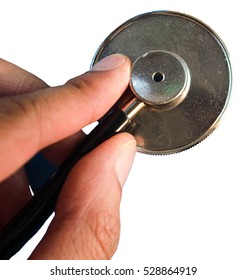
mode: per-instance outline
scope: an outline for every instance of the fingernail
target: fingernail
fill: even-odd
[[[126,143],[120,151],[117,159],[116,166],[116,173],[121,186],[122,187],[123,187],[125,183],[132,165],[135,156],[136,150],[136,142],[134,139]]]
[[[118,67],[123,64],[125,60],[125,56],[120,54],[114,54],[109,56],[108,56],[104,58],[97,63],[92,67],[91,71],[105,71],[113,69]]]

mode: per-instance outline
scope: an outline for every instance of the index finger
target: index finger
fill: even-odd
[[[48,87],[48,85],[43,81],[39,78],[31,73],[11,63],[0,58],[0,96],[5,96],[16,95],[30,92]]]
[[[130,62],[126,57],[119,54],[115,54],[108,57],[96,64],[92,70],[67,82],[65,85],[53,88],[49,88],[29,94],[2,99],[0,104],[1,108],[0,115],[0,164],[1,168],[0,173],[0,180],[5,178],[19,168],[38,151],[49,145],[65,138],[79,130],[86,125],[100,118],[115,102],[125,90],[129,82],[130,66]]]

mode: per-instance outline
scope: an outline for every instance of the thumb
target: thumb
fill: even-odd
[[[127,177],[133,161],[136,148],[136,144],[134,138],[130,135],[126,133],[121,133],[109,139],[79,161],[73,169],[67,179],[61,193],[57,204],[55,217],[43,239],[31,256],[32,259],[110,259],[113,255],[118,245],[120,230],[120,223],[119,208],[121,199],[122,187]]]

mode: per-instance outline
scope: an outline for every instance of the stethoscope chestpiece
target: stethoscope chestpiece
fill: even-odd
[[[145,104],[151,108],[159,110],[167,110],[179,105],[187,95],[190,87],[190,74],[189,69],[185,61],[174,53],[159,50],[149,52],[136,59],[137,60],[133,63],[131,75],[130,86],[132,91],[138,99],[142,100]]]
[[[129,132],[136,138],[138,151],[151,154],[167,154],[181,151],[191,147],[205,138],[216,128],[227,105],[231,89],[231,69],[227,51],[223,43],[213,30],[200,21],[190,16],[178,13],[163,11],[141,14],[127,21],[110,34],[100,46],[95,56],[92,64],[111,54],[120,53],[128,56],[133,63],[130,81],[130,86],[126,91],[126,95],[131,92],[137,99],[146,105],[142,109],[123,130]]]

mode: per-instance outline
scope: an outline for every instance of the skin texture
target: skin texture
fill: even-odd
[[[40,151],[54,164],[60,164],[77,143],[84,137],[81,128],[98,119],[109,109],[125,90],[129,82],[130,68],[130,62],[127,57],[117,54],[108,57],[99,62],[88,72],[70,80],[62,86],[51,88],[40,79],[28,72],[0,58],[0,203],[1,207],[0,218],[0,227],[4,226],[23,206],[31,197],[29,190],[27,177],[22,166],[34,155]],[[32,259],[110,259],[113,255],[117,248],[120,232],[120,223],[119,210],[123,186],[127,177],[135,155],[136,145],[134,138],[126,133],[121,133],[106,141],[80,160],[71,171],[66,180],[56,206],[55,216],[43,238],[30,257]]]

